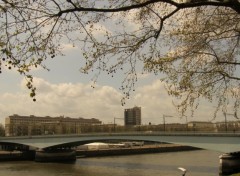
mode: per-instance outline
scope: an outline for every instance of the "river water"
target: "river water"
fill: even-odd
[[[185,176],[214,176],[218,175],[219,170],[219,158],[218,158],[221,153],[212,151],[204,150],[196,150],[198,151],[176,152],[165,153],[145,154],[138,155],[120,156],[103,157],[89,158],[79,158],[76,162],[71,164],[57,163],[37,163],[33,161],[0,162],[0,176],[179,176],[183,173],[176,168],[183,167],[189,170]]]

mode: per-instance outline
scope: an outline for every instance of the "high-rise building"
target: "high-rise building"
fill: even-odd
[[[141,125],[141,107],[139,107],[135,106],[134,108],[126,109],[124,111],[124,120],[125,126],[136,125]]]

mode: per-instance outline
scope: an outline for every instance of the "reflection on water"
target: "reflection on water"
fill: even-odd
[[[221,153],[203,150],[198,151],[180,152],[167,153],[147,154],[140,155],[122,156],[107,157],[89,158],[84,158],[78,159],[75,163],[71,164],[57,163],[38,163],[29,161],[7,162],[2,162],[0,165],[0,176],[97,176],[95,175],[103,176],[150,176],[172,176],[176,175],[180,176],[182,172],[177,169],[179,167],[183,167],[188,169],[186,176],[205,176],[218,175],[219,159],[218,157]]]

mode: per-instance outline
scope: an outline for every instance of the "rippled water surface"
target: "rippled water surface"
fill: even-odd
[[[198,151],[164,153],[148,154],[137,155],[123,156],[100,157],[92,158],[82,158],[78,159],[75,163],[70,164],[58,163],[38,163],[31,161],[5,162],[0,162],[0,176],[176,176],[180,176],[182,172],[176,168],[183,167],[188,169],[186,176],[214,176],[218,175],[219,162],[219,158],[218,158],[221,153],[211,151],[203,150],[197,150]]]

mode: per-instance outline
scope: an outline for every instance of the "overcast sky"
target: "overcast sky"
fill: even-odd
[[[166,123],[174,122],[183,123],[187,122],[185,117],[181,119],[177,113],[173,104],[174,99],[168,95],[164,87],[164,83],[160,81],[158,77],[150,74],[141,75],[136,86],[136,91],[132,93],[129,100],[127,100],[125,106],[121,105],[122,92],[119,89],[123,76],[120,72],[112,78],[108,75],[102,74],[93,90],[91,80],[92,74],[86,75],[79,72],[81,65],[81,60],[79,50],[71,48],[65,48],[66,56],[60,56],[47,62],[48,67],[50,71],[39,69],[32,72],[35,76],[34,80],[34,84],[37,88],[36,102],[33,102],[29,95],[29,92],[25,85],[25,80],[15,71],[10,71],[5,68],[0,76],[1,87],[0,90],[0,123],[4,123],[5,117],[15,114],[22,115],[51,116],[58,116],[62,115],[74,118],[82,117],[85,118],[95,118],[99,119],[104,123],[113,123],[114,117],[123,118],[124,108],[131,108],[139,105],[142,109],[142,120],[143,124],[151,123],[156,124],[163,123],[163,114],[174,116],[170,118],[166,118]],[[208,121],[212,119],[212,112],[214,109],[214,105],[208,104],[203,102],[193,117],[188,116],[188,121],[203,120]],[[117,120],[117,124],[123,124],[123,120]]]

